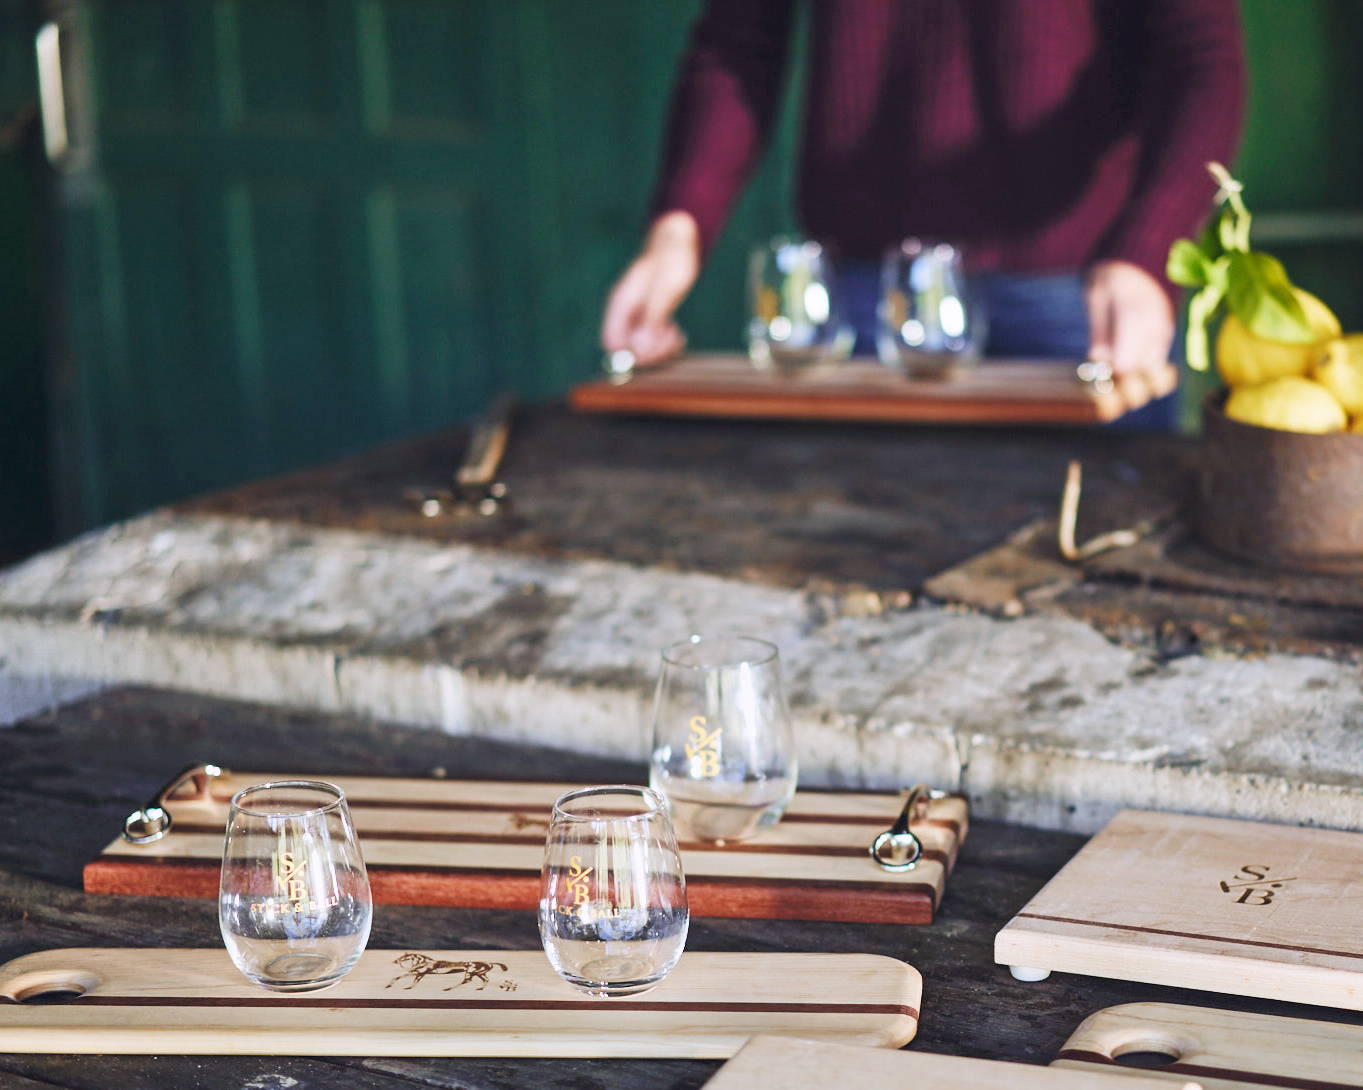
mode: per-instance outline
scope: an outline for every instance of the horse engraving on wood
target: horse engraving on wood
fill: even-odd
[[[508,971],[507,964],[482,961],[446,961],[415,952],[403,952],[394,961],[403,971],[384,987],[388,989],[403,980],[408,980],[404,990],[410,990],[428,976],[462,975],[463,977],[441,990],[447,991],[477,981],[476,990],[483,990],[490,983],[489,974],[494,969]],[[511,980],[499,981],[497,986],[506,991],[515,990],[516,985]]]

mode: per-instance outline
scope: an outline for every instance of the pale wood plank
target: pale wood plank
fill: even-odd
[[[0,1052],[471,1056],[576,1056],[728,1057],[754,1033],[782,1033],[896,1049],[916,1033],[922,978],[911,966],[875,954],[686,953],[670,977],[651,992],[621,1000],[593,1000],[558,979],[541,951],[420,951],[437,960],[495,962],[488,986],[433,974],[408,989],[395,950],[369,950],[346,978],[323,992],[281,997],[248,984],[221,949],[148,950],[71,948],[26,955],[0,967],[0,995],[15,999],[37,989],[67,985],[84,990],[84,996],[62,1005],[0,1004]]]

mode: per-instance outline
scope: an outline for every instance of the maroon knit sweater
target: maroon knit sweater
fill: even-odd
[[[1171,240],[1194,231],[1208,211],[1214,188],[1203,165],[1210,159],[1229,161],[1236,144],[1244,96],[1244,68],[1235,0],[813,0],[797,205],[805,230],[851,256],[877,257],[886,245],[911,234],[968,243],[976,267],[1023,271],[1075,269],[1100,259],[1128,260],[1160,278]],[[695,216],[708,250],[760,152],[777,104],[791,35],[793,0],[709,0],[683,60],[674,97],[654,212],[682,209]]]

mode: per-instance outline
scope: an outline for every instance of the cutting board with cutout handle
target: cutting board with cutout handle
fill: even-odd
[[[879,1051],[828,1043],[760,1036],[748,1044],[705,1085],[705,1090],[827,1090],[832,1085],[844,1090],[905,1090],[919,1087],[934,1090],[1171,1090],[1168,1078],[1141,1078],[1147,1073],[1115,1069],[1107,1071],[1068,1071],[1057,1068],[924,1053]],[[1171,1085],[1193,1090],[1199,1084],[1187,1079]]]
[[[1363,1090],[1363,1026],[1161,1003],[1135,1003],[1104,1009],[1087,1018],[1066,1042],[1053,1067],[1092,1072],[1120,1072],[1119,1059],[1137,1052],[1166,1062],[1142,1073],[1164,1077],[1167,1086],[1193,1079],[1206,1090],[1257,1090],[1264,1087],[1302,1088],[1306,1090]]]
[[[729,1058],[751,1036],[771,1033],[896,1049],[915,1036],[922,981],[916,969],[890,958],[863,954],[685,953],[670,977],[650,992],[618,999],[595,999],[572,988],[555,974],[542,951],[457,951],[367,950],[344,980],[319,992],[283,995],[253,986],[234,968],[224,949],[122,949],[64,948],[29,954],[0,966],[0,1053],[72,1053],[425,1056]],[[60,991],[74,996],[65,1003],[27,1002]]]

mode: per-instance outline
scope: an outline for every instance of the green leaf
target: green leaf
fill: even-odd
[[[1230,252],[1226,278],[1226,293],[1231,310],[1250,332],[1259,337],[1291,343],[1311,343],[1313,335],[1303,309],[1295,295],[1281,263],[1265,252]]]
[[[1210,361],[1209,342],[1210,338],[1209,327],[1224,297],[1224,290],[1216,284],[1209,284],[1192,296],[1189,302],[1187,327],[1185,341],[1185,355],[1189,368],[1198,371],[1207,371]]]
[[[1167,260],[1166,275],[1171,282],[1186,287],[1195,288],[1204,286],[1208,281],[1209,263],[1206,257],[1197,245],[1187,239],[1179,239],[1172,244]]]
[[[1224,254],[1225,250],[1220,241],[1220,221],[1224,211],[1224,207],[1215,211],[1204,228],[1198,240],[1198,246],[1208,261],[1215,261]]]

